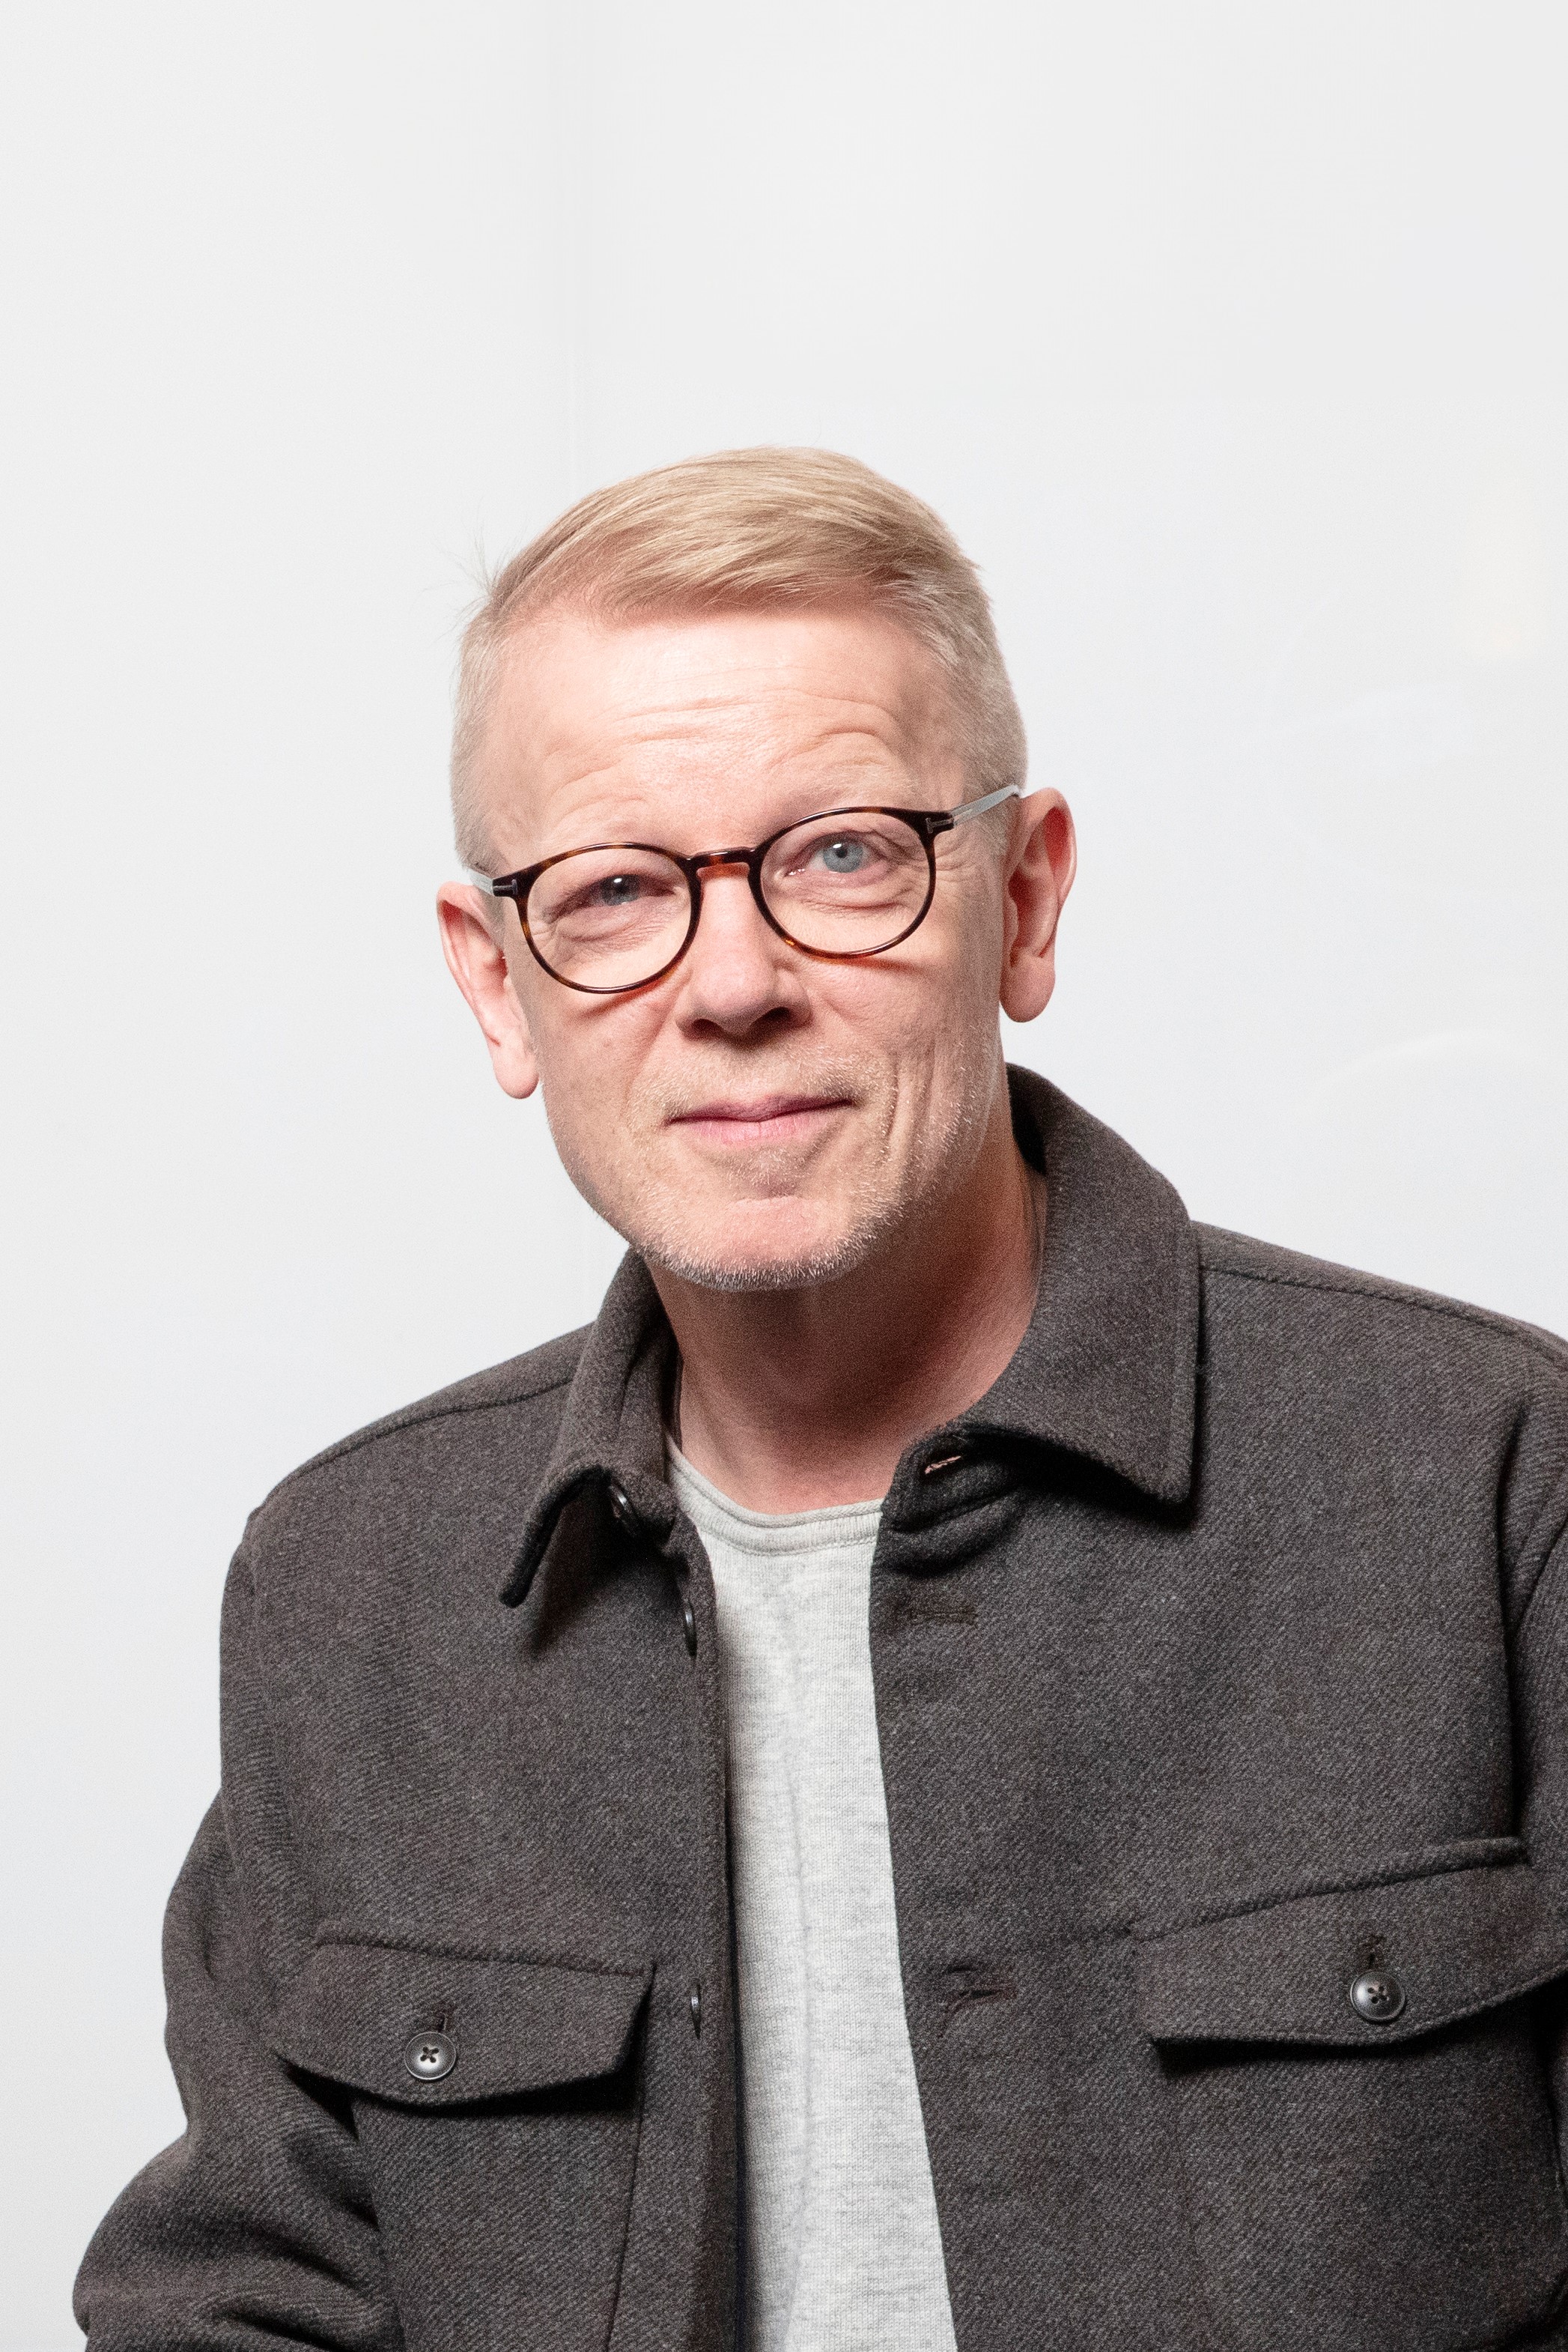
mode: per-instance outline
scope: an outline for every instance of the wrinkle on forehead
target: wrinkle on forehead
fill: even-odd
[[[565,614],[529,623],[509,649],[478,765],[492,832],[508,857],[546,854],[541,842],[563,824],[608,824],[616,811],[657,810],[667,824],[724,798],[762,809],[771,791],[810,797],[839,773],[857,780],[851,786],[926,800],[956,787],[958,759],[951,697],[937,658],[909,633],[867,609],[849,612],[699,616],[610,627]]]

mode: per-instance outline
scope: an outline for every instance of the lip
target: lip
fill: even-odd
[[[848,1097],[778,1094],[745,1100],[723,1099],[697,1107],[673,1118],[671,1123],[728,1145],[782,1141],[810,1135],[829,1115],[850,1107]]]

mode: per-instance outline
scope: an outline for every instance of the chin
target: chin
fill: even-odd
[[[834,1231],[801,1232],[797,1219],[793,1232],[765,1238],[754,1233],[745,1235],[716,1230],[705,1234],[684,1219],[681,1228],[627,1235],[649,1264],[696,1287],[731,1293],[782,1292],[817,1286],[846,1276],[867,1263],[883,1244],[894,1220],[891,1211],[856,1218]]]

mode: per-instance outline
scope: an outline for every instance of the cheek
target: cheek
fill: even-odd
[[[639,1076],[646,1068],[665,1022],[662,1010],[652,1002],[595,1000],[561,991],[560,1000],[526,1003],[551,1131],[613,1138],[624,1132],[637,1095]]]
[[[997,1027],[1002,950],[1001,914],[993,896],[976,891],[971,900],[955,905],[946,922],[936,920],[936,910],[907,947],[862,966],[831,967],[832,978],[821,992],[821,1001],[831,1004],[847,1030],[881,1044],[891,1056],[942,1059],[945,1049],[967,1055],[977,1035]]]

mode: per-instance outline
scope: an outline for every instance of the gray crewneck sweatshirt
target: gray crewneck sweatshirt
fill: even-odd
[[[903,2001],[890,1848],[870,1659],[869,1582],[881,1504],[762,1516],[736,1506],[670,1445],[671,1483],[706,1544],[715,1580],[727,1720],[737,1970],[742,2180],[742,2301],[745,2352],[954,2352],[954,2337],[929,2159]]]

